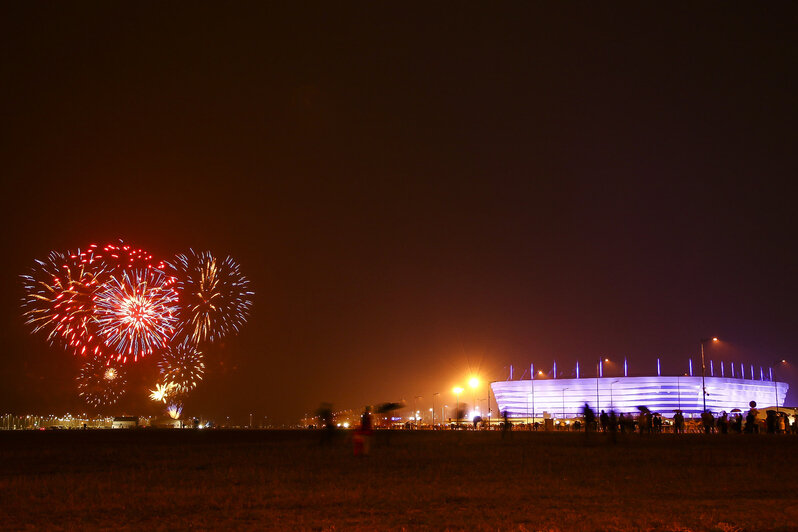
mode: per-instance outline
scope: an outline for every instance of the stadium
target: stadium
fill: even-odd
[[[641,405],[666,417],[672,417],[676,410],[680,410],[688,417],[700,415],[703,409],[701,376],[636,376],[632,377],[616,377],[512,380],[492,382],[491,388],[500,412],[507,412],[511,418],[534,418],[549,417],[562,419],[578,417],[585,403],[598,412],[602,410],[636,414]],[[734,409],[747,410],[750,401],[756,401],[759,406],[783,406],[789,385],[784,382],[708,376],[705,380],[706,390],[706,409],[716,413],[723,411],[730,412]]]

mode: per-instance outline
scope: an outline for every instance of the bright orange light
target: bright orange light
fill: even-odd
[[[606,359],[605,357],[604,362],[610,362],[610,361],[607,357]]]
[[[454,394],[458,395],[463,392],[464,389],[461,387],[457,386],[452,389]]]
[[[539,375],[543,375],[545,373],[541,370],[539,370],[538,373]]]
[[[717,342],[719,341],[717,337],[713,337],[712,340],[713,342]]]
[[[478,387],[480,383],[478,378],[474,377],[472,377],[469,381],[469,386],[473,388],[474,388]]]

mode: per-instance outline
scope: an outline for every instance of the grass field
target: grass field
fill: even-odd
[[[317,530],[370,529],[621,530],[798,530],[798,437],[755,435],[628,436],[614,445],[594,433],[591,441],[576,433],[513,433],[503,440],[500,433],[416,432],[378,433],[369,457],[355,457],[346,433],[330,446],[319,446],[319,433],[298,431],[161,431],[145,429],[107,431],[0,432],[0,526],[6,529],[110,528],[117,529],[300,529]]]

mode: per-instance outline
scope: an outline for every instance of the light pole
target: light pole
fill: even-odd
[[[478,408],[476,404],[476,390],[480,383],[479,379],[477,377],[473,377],[469,379],[469,385],[472,389],[473,399],[473,410],[472,415],[476,415]],[[470,420],[468,420],[473,422],[473,418]]]
[[[435,392],[432,396],[432,428],[434,429],[434,419],[435,401],[435,397],[439,395],[439,392]]]
[[[610,407],[612,411],[614,407],[612,389],[612,385],[620,381],[616,380],[610,383],[610,389],[611,403]]]
[[[414,399],[414,403],[413,412],[415,420],[416,429],[418,430],[419,426],[419,418],[418,411],[416,408],[416,400],[422,399],[424,397],[420,396],[415,396]]]
[[[704,345],[705,343],[710,341],[710,339],[700,339],[700,348],[702,372],[702,390],[703,412],[707,411],[706,410],[706,394],[707,396],[705,381],[705,370]],[[711,340],[714,342],[718,342],[718,338],[714,336]]]
[[[458,386],[457,386],[453,388],[453,392],[456,396],[456,413],[455,411],[457,427],[459,428],[460,424],[459,401],[459,395],[463,392],[463,388]]]
[[[526,409],[527,424],[529,421],[529,402],[530,394],[527,394]]]
[[[771,371],[771,378],[774,383],[774,391],[776,402],[776,411],[779,412],[779,404],[778,391],[777,382],[773,375],[773,370],[782,364],[786,364],[786,360],[782,359],[774,362]]]
[[[603,362],[609,362],[609,358],[599,358],[597,362],[596,392],[597,399],[596,404],[596,408],[597,412],[600,408],[599,393],[599,380],[603,375]]]
[[[491,405],[490,401],[491,389],[490,382],[488,382],[486,387],[487,389],[487,424],[489,430],[491,426],[491,424],[490,426],[491,418]]]

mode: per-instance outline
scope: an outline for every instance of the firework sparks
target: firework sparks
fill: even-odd
[[[37,260],[31,274],[22,276],[25,293],[23,300],[24,318],[34,333],[44,333],[50,344],[61,343],[76,354],[98,356],[103,355],[103,344],[101,339],[97,336],[93,321],[94,297],[104,276],[104,269],[98,264],[87,264],[53,251],[45,261]]]
[[[182,413],[183,406],[177,403],[173,403],[168,405],[167,410],[168,415],[175,420],[179,419]]]
[[[155,262],[153,256],[148,252],[119,240],[101,247],[96,244],[91,244],[84,251],[79,250],[69,254],[70,258],[83,264],[102,264],[105,269],[117,269],[152,268],[164,271],[165,265],[164,261]]]
[[[187,254],[179,254],[171,266],[177,281],[177,289],[181,299],[183,324],[179,335],[197,344],[204,341],[215,341],[238,330],[247,320],[251,306],[251,297],[254,293],[249,290],[249,280],[241,274],[239,266],[230,256],[221,261],[208,252],[196,253],[192,250]]]
[[[122,368],[114,365],[105,358],[91,357],[82,365],[77,379],[79,395],[87,404],[95,407],[114,404],[124,394],[126,382],[125,373]]]
[[[174,384],[176,393],[185,394],[194,389],[203,378],[205,370],[205,365],[202,354],[198,349],[188,342],[184,342],[175,346],[171,346],[163,352],[162,357],[158,363],[163,381]]]
[[[93,244],[84,249],[66,253],[52,252],[45,261],[37,260],[31,274],[21,276],[26,294],[23,299],[24,315],[27,324],[31,326],[34,333],[43,333],[51,345],[57,343],[62,344],[69,350],[76,354],[98,357],[107,356],[104,339],[99,335],[95,313],[95,302],[98,294],[112,277],[113,273],[134,267],[161,269],[161,273],[165,266],[163,262],[154,264],[152,256],[145,251],[120,242],[101,247]]]
[[[113,277],[97,295],[96,306],[96,319],[100,333],[108,346],[118,354],[117,359],[125,361],[132,356],[134,360],[153,353],[155,349],[165,347],[177,324],[177,293],[172,285],[171,279],[157,270],[134,269]]]
[[[174,385],[172,383],[168,383],[162,384],[158,383],[155,390],[151,390],[150,397],[153,401],[166,403],[168,398],[170,397],[174,389]]]
[[[156,353],[164,355],[159,365],[162,381],[150,395],[153,400],[168,404],[180,417],[183,399],[204,377],[206,368],[199,344],[215,341],[235,332],[247,321],[252,303],[248,279],[241,274],[239,266],[229,256],[221,261],[208,252],[179,254],[172,265],[157,261],[146,251],[120,241],[102,246],[93,244],[84,249],[62,253],[54,251],[44,260],[37,260],[30,273],[22,276],[25,293],[23,300],[23,318],[34,334],[42,334],[51,345],[58,345],[88,358],[77,378],[80,397],[91,405],[113,404],[124,392],[126,378],[122,363]]]

